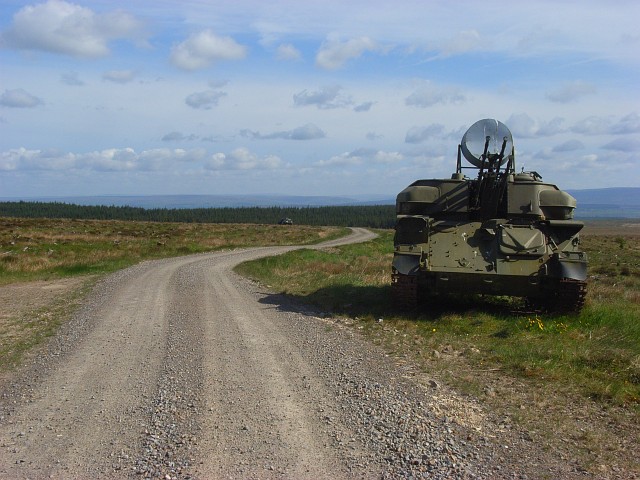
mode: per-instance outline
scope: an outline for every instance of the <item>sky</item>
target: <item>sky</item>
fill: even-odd
[[[455,171],[457,148],[466,129],[478,120],[491,117],[502,122],[512,131],[517,170],[535,171],[562,189],[640,187],[640,4],[637,0],[521,1],[416,1],[170,0],[19,1],[3,0],[0,4],[0,197],[35,198],[40,196],[230,194],[321,195],[394,195],[419,178],[448,178]]]

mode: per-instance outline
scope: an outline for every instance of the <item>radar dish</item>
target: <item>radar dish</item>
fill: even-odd
[[[495,167],[503,165],[508,159],[511,154],[513,145],[512,135],[507,126],[500,122],[494,119],[484,119],[476,122],[467,130],[462,139],[461,144],[461,149],[464,156],[470,163],[479,168],[482,167],[487,137],[489,137],[488,147],[486,151],[486,157],[491,161],[496,161],[502,152],[503,156],[500,160],[499,164],[494,164]],[[506,144],[503,151],[502,147],[506,138]]]

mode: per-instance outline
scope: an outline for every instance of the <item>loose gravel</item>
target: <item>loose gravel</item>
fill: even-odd
[[[484,479],[583,478],[588,475],[574,465],[564,463],[505,420],[493,418],[479,406],[407,364],[401,364],[361,337],[347,319],[335,318],[294,303],[232,273],[233,266],[242,261],[287,251],[286,247],[234,251],[149,262],[118,272],[100,282],[73,320],[51,342],[47,351],[22,370],[20,378],[0,386],[0,478],[154,478],[169,479],[250,478],[375,478]],[[366,232],[358,231],[355,240],[367,240]]]

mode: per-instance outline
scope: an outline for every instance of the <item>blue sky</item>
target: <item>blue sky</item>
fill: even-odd
[[[140,0],[123,2],[119,0],[26,2],[5,0],[0,5],[0,197],[95,195],[201,194],[379,195],[392,196],[417,178],[447,177],[455,170],[456,149],[466,128],[481,118],[496,118],[511,128],[516,148],[516,167],[539,172],[544,179],[567,189],[640,186],[640,1],[396,1],[270,1]]]

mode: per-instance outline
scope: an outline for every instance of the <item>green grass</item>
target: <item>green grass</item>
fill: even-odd
[[[0,286],[22,282],[59,279],[67,277],[87,276],[87,284],[91,284],[99,276],[134,264],[143,260],[236,248],[255,246],[311,244],[341,236],[348,232],[343,228],[302,226],[163,223],[131,221],[114,221],[31,219],[0,218]],[[64,293],[61,299],[37,309],[18,314],[11,310],[11,304],[0,309],[0,373],[19,364],[24,355],[52,335],[70,316],[84,289]]]
[[[96,281],[96,277],[85,280],[78,289],[74,289],[58,296],[55,301],[45,306],[27,311],[12,316],[3,320],[0,324],[0,372],[11,369],[20,364],[24,356],[57,332],[60,326],[67,321],[69,317],[79,304],[81,300],[89,291]]]
[[[143,260],[242,247],[258,246],[310,244],[327,239],[336,238],[346,233],[346,228],[295,226],[231,224],[202,224],[114,221],[0,218],[0,285],[16,282],[58,278],[86,274],[100,274],[115,271]]]
[[[372,338],[391,352],[427,358],[436,350],[446,347],[458,352],[474,368],[499,369],[515,377],[539,384],[555,384],[589,398],[621,405],[640,405],[640,265],[640,236],[587,236],[582,240],[590,258],[589,292],[586,306],[579,315],[520,315],[514,312],[519,303],[516,299],[472,296],[430,299],[422,309],[409,315],[400,314],[392,308],[390,294],[390,267],[392,256],[392,232],[382,231],[379,238],[369,243],[322,251],[301,250],[273,258],[259,260],[239,266],[239,272],[259,280],[275,289],[334,313],[356,318]]]

